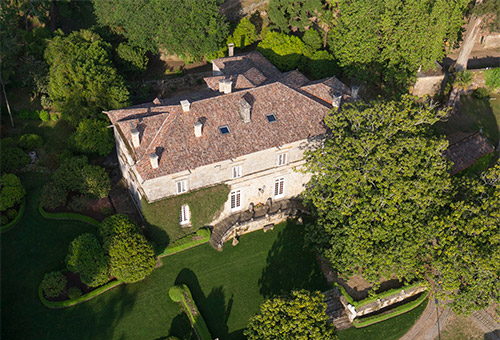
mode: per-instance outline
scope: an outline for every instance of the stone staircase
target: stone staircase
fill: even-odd
[[[326,313],[329,317],[330,321],[334,324],[337,330],[340,330],[352,327],[352,324],[349,320],[344,307],[340,301],[340,297],[341,293],[337,286],[332,289],[324,293],[325,297],[325,302],[327,305]]]
[[[470,316],[471,320],[483,331],[485,332],[485,340],[500,340],[500,324],[490,315],[484,310],[474,311]]]

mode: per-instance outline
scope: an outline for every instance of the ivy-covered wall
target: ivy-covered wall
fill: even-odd
[[[165,245],[175,241],[187,235],[195,232],[200,228],[209,224],[223,208],[224,203],[227,201],[230,189],[228,185],[224,184],[220,184],[210,187],[204,188],[151,203],[142,198],[141,205],[142,211],[146,221],[147,228],[146,232],[151,240],[160,245]],[[191,212],[191,227],[183,228],[179,225],[180,209],[183,204],[188,204]]]

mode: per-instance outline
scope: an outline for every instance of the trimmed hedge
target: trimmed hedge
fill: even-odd
[[[417,307],[424,301],[425,301],[428,295],[428,292],[423,292],[417,299],[413,301],[399,306],[392,309],[390,313],[372,316],[367,317],[362,319],[355,319],[352,324],[357,328],[366,327],[379,322],[384,321],[391,318],[405,313]]]
[[[6,225],[0,226],[0,232],[5,232],[11,229],[21,218],[24,214],[26,206],[26,200],[24,197],[23,199],[16,217]]]
[[[165,257],[188,249],[208,242],[210,238],[211,234],[209,229],[203,228],[205,229],[200,229],[195,233],[182,238],[166,247],[164,250],[157,254],[157,257]],[[193,237],[200,237],[197,239],[193,240]]]
[[[46,307],[53,309],[63,308],[70,307],[75,305],[89,300],[111,289],[124,283],[124,282],[118,280],[112,281],[92,291],[77,298],[72,300],[56,301],[49,301],[44,297],[42,289],[40,284],[38,291],[38,294],[41,301]]]
[[[170,298],[175,302],[181,303],[185,312],[189,319],[192,326],[201,340],[211,340],[213,339],[203,318],[196,305],[189,289],[185,284],[177,286],[170,287],[169,294]],[[193,315],[191,309],[195,309],[197,316]],[[186,299],[186,295],[192,303],[190,305]]]
[[[391,289],[380,293],[373,296],[371,296],[359,301],[355,301],[346,291],[343,286],[335,282],[334,285],[339,288],[341,293],[346,299],[353,307],[358,308],[367,304],[400,292],[402,290],[407,290],[414,287],[423,286],[422,282],[418,282],[398,288]]]
[[[91,217],[83,215],[76,213],[65,212],[61,213],[52,213],[46,212],[43,208],[41,201],[38,207],[38,208],[40,215],[47,219],[64,220],[75,220],[90,224],[97,227],[101,224],[99,222]]]

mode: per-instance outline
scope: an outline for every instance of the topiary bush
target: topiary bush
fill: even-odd
[[[17,147],[2,147],[0,155],[0,164],[2,173],[10,173],[22,168],[27,165],[30,161],[30,157],[21,148]]]
[[[5,225],[9,223],[10,222],[9,218],[5,215],[0,215],[0,225]]]
[[[154,269],[156,264],[156,260],[153,248],[142,234],[133,233],[131,234],[124,234],[114,237],[109,246],[109,252],[111,268],[111,274],[118,279],[128,283],[132,283],[140,281],[147,277]]]
[[[65,288],[67,284],[67,279],[61,272],[57,271],[56,272],[46,273],[42,281],[41,286],[43,292],[46,297],[53,298],[58,297],[62,293]]]
[[[79,298],[82,294],[81,290],[78,287],[74,286],[73,286],[68,289],[67,295],[70,300],[73,300]]]
[[[19,146],[26,151],[30,151],[43,146],[44,142],[41,136],[34,134],[25,134],[20,137],[19,142]]]
[[[20,179],[16,175],[12,174],[6,174],[0,177],[0,211],[4,211],[15,206],[17,204],[21,203],[22,199],[26,195],[26,191],[22,185]]]
[[[106,283],[109,281],[109,259],[106,255],[99,241],[96,236],[90,233],[85,233],[75,238],[71,243],[68,250],[68,254],[66,258],[66,268],[72,272],[80,274],[81,281],[90,287],[97,287]]]
[[[79,212],[85,211],[89,206],[90,200],[91,199],[87,196],[83,195],[79,195],[71,198],[71,199],[67,206],[71,210]]]
[[[14,217],[16,217],[18,213],[16,209],[8,209],[6,215],[10,221],[14,219],[16,218]]]
[[[109,246],[114,237],[121,235],[134,234],[141,232],[138,226],[133,222],[125,215],[121,214],[116,214],[106,218],[100,225],[99,230],[99,234],[103,243],[105,249],[109,248]]]

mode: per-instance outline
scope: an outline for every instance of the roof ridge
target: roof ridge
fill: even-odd
[[[168,119],[172,114],[167,112],[165,112],[166,116],[160,127],[157,131],[155,135],[152,139],[148,146],[145,148],[144,153],[136,162],[136,164],[140,162],[148,153],[148,151],[151,146],[158,136],[160,132],[163,128]]]

